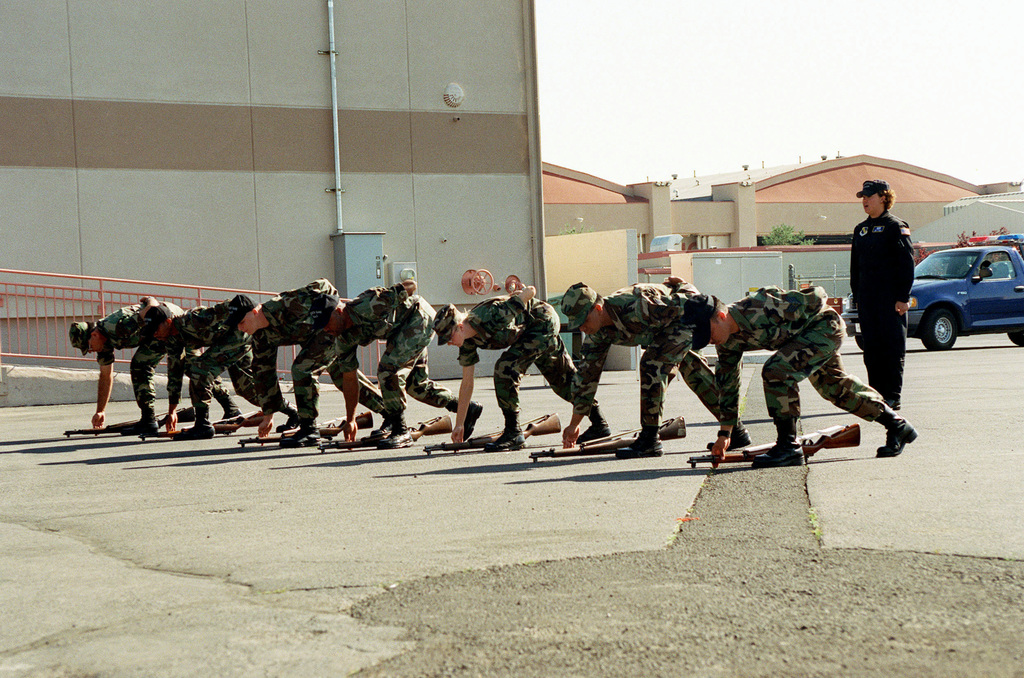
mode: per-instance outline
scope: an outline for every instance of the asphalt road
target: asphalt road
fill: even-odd
[[[717,427],[684,385],[672,384],[665,415],[687,417],[689,437],[669,443],[662,458],[627,461],[606,457],[529,461],[526,453],[424,455],[422,448],[325,454],[310,450],[240,448],[235,435],[197,443],[60,437],[62,430],[89,424],[89,405],[0,410],[0,676],[216,676],[405,675],[1024,675],[1024,543],[1020,425],[1022,353],[1004,337],[961,338],[952,352],[927,352],[911,341],[903,411],[922,436],[898,459],[874,459],[884,430],[866,423],[859,448],[819,452],[805,468],[769,470],[689,468],[687,456],[700,452]],[[634,428],[638,414],[636,375],[616,372],[603,381],[599,396],[614,429]],[[758,442],[772,440],[755,363],[745,368],[745,418]],[[856,421],[806,388],[803,394],[805,431]],[[524,381],[525,416],[570,412],[534,375]],[[476,394],[486,407],[479,431],[501,428],[489,379],[478,379]],[[325,387],[322,414],[335,417],[342,410],[340,393]],[[114,404],[108,420],[135,417],[134,404]],[[409,421],[428,420],[438,412],[413,402]],[[864,374],[859,352],[851,347],[845,357],[851,372]],[[557,445],[555,435],[533,443]]]

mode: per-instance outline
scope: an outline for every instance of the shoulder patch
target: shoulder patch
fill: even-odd
[[[900,228],[900,234],[906,236],[910,236],[911,234],[909,227],[905,226],[904,226]]]

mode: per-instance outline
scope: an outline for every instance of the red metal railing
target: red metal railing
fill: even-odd
[[[249,295],[258,303],[275,296],[273,292],[134,280],[4,269],[0,269],[0,360],[8,358],[24,364],[78,366],[95,365],[95,356],[82,356],[80,351],[71,346],[68,336],[68,327],[72,322],[97,320],[124,306],[137,304],[142,296],[153,296],[186,309],[218,302],[240,293]],[[380,356],[380,344],[375,343],[360,350],[360,363],[367,376],[375,375]],[[296,347],[287,347],[280,353],[278,369],[288,378]],[[116,362],[129,362],[133,349],[115,351]]]

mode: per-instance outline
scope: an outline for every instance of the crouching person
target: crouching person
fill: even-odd
[[[877,450],[877,457],[894,457],[918,437],[916,430],[887,405],[879,393],[844,370],[839,351],[845,331],[843,319],[826,304],[826,292],[820,287],[788,292],[772,285],[728,306],[713,297],[704,297],[701,303],[688,306],[687,321],[695,326],[707,326],[710,343],[716,344],[718,355],[716,374],[722,414],[719,435],[713,449],[714,455],[723,455],[730,445],[730,433],[738,417],[741,357],[745,351],[764,349],[777,351],[763,366],[762,375],[766,403],[777,432],[776,444],[768,453],[755,457],[753,468],[802,465],[804,459],[803,450],[797,439],[797,426],[800,415],[798,383],[806,377],[818,393],[838,407],[867,421],[876,421],[887,429],[886,444]],[[701,348],[695,340],[694,349]]]

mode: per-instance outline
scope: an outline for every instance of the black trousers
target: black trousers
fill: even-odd
[[[899,401],[901,397],[906,348],[907,326],[907,315],[899,315],[895,310],[895,302],[865,302],[859,301],[858,311],[863,349],[863,358],[868,375],[868,383],[888,401]]]

